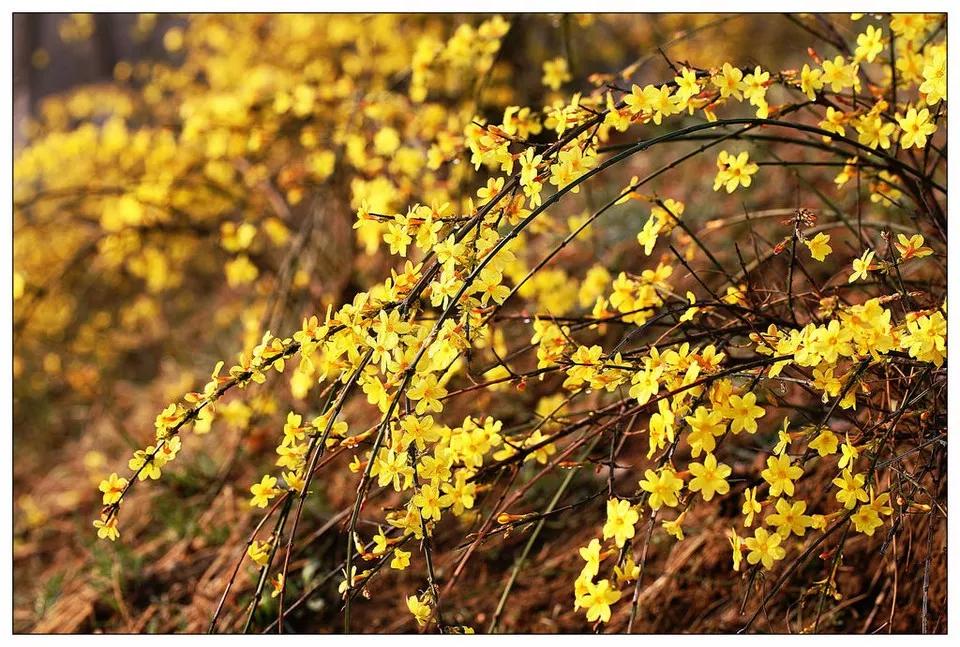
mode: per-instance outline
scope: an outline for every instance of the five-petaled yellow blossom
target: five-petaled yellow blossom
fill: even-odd
[[[439,385],[436,375],[432,373],[422,377],[415,377],[412,385],[407,392],[407,398],[418,401],[415,408],[417,415],[422,415],[429,412],[440,412],[444,409],[439,400],[448,394],[444,387]]]
[[[627,539],[633,538],[635,531],[635,525],[639,519],[639,514],[631,505],[629,501],[612,498],[607,501],[607,518],[602,530],[604,540],[613,537],[617,547],[622,547]]]
[[[840,489],[836,494],[836,499],[848,509],[853,509],[856,505],[857,501],[865,502],[869,499],[867,493],[863,487],[865,483],[865,475],[861,474],[854,474],[848,469],[844,469],[840,477],[833,479],[832,483]]]
[[[103,539],[108,539],[111,541],[115,541],[119,536],[118,519],[115,513],[114,515],[96,520],[92,523],[97,529],[98,538]]]
[[[777,533],[770,533],[765,529],[760,527],[755,530],[754,536],[745,539],[744,544],[749,551],[747,555],[747,560],[749,564],[761,563],[765,569],[771,569],[776,561],[783,559],[786,553],[785,549],[780,546],[783,537]]]
[[[900,256],[901,261],[906,261],[915,258],[921,258],[934,254],[932,249],[924,246],[924,239],[922,235],[918,234],[914,234],[908,239],[903,233],[897,234],[897,240],[893,243]]]
[[[855,124],[858,134],[858,141],[863,144],[871,148],[877,148],[888,149],[891,145],[891,138],[896,127],[894,123],[890,122],[884,122],[879,114],[871,113],[861,117]]]
[[[767,457],[767,468],[761,472],[761,476],[770,484],[770,496],[779,496],[782,492],[791,497],[794,493],[794,481],[800,478],[803,474],[803,470],[800,466],[792,464],[789,456],[785,455]]]
[[[581,605],[587,609],[586,616],[588,621],[593,622],[598,620],[605,623],[609,621],[611,614],[610,605],[618,601],[621,597],[621,592],[613,587],[606,578],[595,584],[591,582],[586,583],[587,592],[583,597],[583,601]]]
[[[639,486],[649,494],[648,503],[652,510],[659,510],[662,506],[675,507],[678,503],[678,495],[683,486],[683,480],[679,478],[671,467],[664,467],[658,473],[648,468],[645,472],[645,479],[640,481]]]
[[[769,515],[766,519],[766,524],[776,527],[778,533],[785,538],[792,533],[802,537],[805,533],[807,528],[813,525],[811,517],[804,514],[806,510],[806,501],[796,501],[792,503],[782,498],[775,503],[775,513]]]
[[[896,115],[898,124],[903,132],[900,139],[901,146],[905,149],[913,147],[920,148],[925,148],[928,136],[932,135],[937,129],[936,125],[930,122],[930,113],[928,109],[924,108],[919,111],[915,108],[911,107],[905,116]]]
[[[713,76],[712,81],[715,86],[720,90],[720,97],[733,97],[737,99],[742,99],[741,93],[744,88],[743,77],[743,72],[738,68],[734,67],[729,63],[724,63],[720,72],[718,75]]]
[[[268,475],[264,475],[259,483],[256,483],[250,487],[250,491],[253,495],[249,503],[253,507],[265,508],[270,500],[276,496],[280,491],[275,487],[277,483],[277,478]]]
[[[725,414],[731,421],[730,432],[735,435],[743,431],[753,434],[757,431],[757,420],[765,415],[765,409],[756,405],[756,395],[752,392],[748,392],[742,397],[733,394],[729,398]]]
[[[122,493],[128,482],[126,478],[119,477],[117,473],[113,473],[106,479],[101,481],[99,485],[99,489],[103,494],[103,505],[109,505],[115,503],[120,500]]]
[[[821,457],[836,453],[838,445],[838,438],[831,430],[824,430],[813,440],[807,445],[812,449],[816,450]]]
[[[812,258],[819,262],[823,262],[832,251],[832,247],[828,244],[830,240],[830,235],[819,232],[812,238],[803,241],[808,248]]]
[[[908,319],[906,332],[903,337],[902,344],[904,349],[908,351],[911,357],[931,363],[938,367],[942,366],[946,356],[946,346],[947,324],[943,313],[938,311],[928,316],[926,315]]]
[[[693,416],[686,416],[685,421],[690,424],[691,430],[688,439],[692,449],[692,455],[697,458],[702,451],[708,453],[713,451],[716,446],[716,438],[724,433],[723,416],[722,411],[710,410],[701,406],[696,409]]]
[[[854,57],[858,60],[865,60],[872,63],[876,57],[883,49],[883,30],[875,27],[872,25],[868,25],[865,32],[858,35],[856,40],[857,44]]]
[[[420,626],[424,626],[429,621],[432,611],[431,606],[414,595],[410,595],[406,600],[407,607],[416,620],[417,624]]]
[[[412,499],[412,503],[419,508],[422,516],[425,520],[434,519],[440,520],[441,510],[440,496],[438,492],[437,487],[431,484],[425,484]]]
[[[882,525],[882,521],[878,513],[874,509],[867,505],[861,505],[851,517],[851,521],[854,525],[856,531],[872,537],[876,528]]]
[[[711,453],[706,456],[704,463],[694,462],[690,463],[689,468],[690,472],[694,477],[687,486],[691,492],[700,492],[705,501],[710,501],[715,493],[722,495],[729,492],[730,487],[726,479],[731,474],[731,468],[723,463],[718,463],[716,457]]]
[[[714,192],[724,187],[727,193],[733,193],[739,186],[748,187],[752,184],[752,176],[760,169],[757,164],[749,161],[749,155],[747,151],[743,151],[735,156],[725,151],[720,151],[717,160],[718,171],[714,183]]]

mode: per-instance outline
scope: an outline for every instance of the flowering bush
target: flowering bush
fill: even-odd
[[[449,632],[558,630],[509,611],[539,555],[563,580],[564,596],[548,604],[576,611],[573,630],[646,631],[671,578],[700,578],[683,545],[725,547],[709,577],[734,583],[726,629],[786,631],[873,630],[895,614],[884,595],[922,597],[923,611],[897,628],[943,630],[926,585],[945,537],[946,415],[946,35],[944,15],[789,17],[812,42],[785,57],[797,65],[764,64],[762,51],[730,60],[708,48],[673,55],[670,48],[716,26],[714,18],[691,16],[660,49],[612,74],[601,68],[621,52],[584,54],[591,33],[615,34],[629,51],[633,36],[600,16],[563,17],[567,53],[545,56],[534,71],[514,32],[539,29],[530,17],[312,16],[195,16],[163,37],[176,61],[118,68],[118,84],[77,91],[46,103],[15,163],[17,401],[74,396],[98,401],[108,380],[131,379],[148,342],[178,338],[160,353],[177,364],[164,392],[187,394],[157,404],[153,433],[129,431],[141,446],[99,482],[103,508],[92,522],[104,550],[127,540],[124,519],[194,451],[247,438],[200,506],[209,510],[236,485],[250,494],[208,617],[210,630],[280,630],[317,610],[327,619],[315,629],[361,631],[363,607],[383,596],[404,619],[392,628]],[[499,545],[508,564],[481,600],[465,601],[472,567]],[[873,555],[870,586],[845,585],[849,545]],[[204,383],[181,378],[190,360],[215,350],[221,357]],[[863,600],[866,623],[843,612]],[[321,554],[306,549],[321,537],[334,537]],[[788,607],[777,619],[761,612],[779,601]],[[344,505],[322,515],[317,499]],[[583,530],[567,542],[562,524]],[[182,496],[173,485],[157,499]]]

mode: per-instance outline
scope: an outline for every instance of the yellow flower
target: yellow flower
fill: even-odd
[[[934,254],[932,249],[924,246],[924,239],[922,235],[918,234],[913,235],[908,239],[904,234],[900,233],[897,237],[897,241],[893,243],[900,255],[902,261],[906,261],[912,258],[922,258]]]
[[[104,517],[93,522],[93,524],[97,529],[98,538],[103,539],[109,539],[110,541],[114,541],[119,538],[118,519],[115,514],[107,519]]]
[[[503,177],[489,178],[486,185],[477,191],[477,195],[480,200],[487,202],[496,196],[503,188],[505,181]]]
[[[611,614],[610,606],[621,598],[621,592],[612,587],[608,579],[604,579],[595,584],[588,582],[586,584],[587,592],[584,598],[584,606],[587,610],[586,616],[588,621],[592,622],[598,620],[605,623],[609,621]]]
[[[830,430],[823,430],[814,440],[809,443],[809,447],[816,450],[821,458],[836,453],[838,445],[838,440],[836,435]]]
[[[811,517],[805,515],[806,505],[805,501],[797,501],[792,504],[781,498],[775,505],[776,513],[769,515],[766,519],[767,524],[776,527],[779,534],[785,538],[789,536],[792,532],[798,536],[803,536],[807,528],[813,524]]]
[[[251,283],[258,277],[259,273],[257,266],[252,263],[246,254],[241,254],[225,264],[225,272],[228,285],[235,287]]]
[[[767,459],[767,468],[761,472],[761,476],[770,484],[770,496],[779,496],[782,492],[791,497],[794,493],[794,485],[793,481],[799,479],[803,474],[802,467],[791,464],[791,459],[785,455],[776,456],[772,456]]]
[[[650,469],[645,470],[645,480],[641,480],[639,484],[641,488],[649,493],[648,502],[652,510],[658,510],[664,505],[675,508],[678,503],[678,494],[683,486],[683,480],[678,477],[673,469],[669,467],[664,467],[657,473]]]
[[[109,505],[115,503],[120,500],[122,493],[128,482],[126,478],[119,477],[117,473],[113,473],[106,479],[101,481],[99,485],[99,489],[103,494],[103,505]]]
[[[884,493],[876,497],[875,498],[873,489],[871,486],[870,491],[870,502],[868,505],[876,511],[878,515],[884,515],[888,516],[893,513],[893,509],[888,505],[890,498],[890,493]]]
[[[437,377],[432,373],[425,376],[418,375],[413,378],[412,385],[407,392],[407,397],[412,400],[418,401],[415,408],[417,415],[423,415],[430,411],[439,413],[444,409],[439,399],[447,395],[446,389],[438,385]]]
[[[945,48],[939,47],[928,48],[929,54],[924,61],[922,73],[923,81],[919,88],[919,92],[924,95],[927,105],[933,105],[946,98],[947,91],[946,74],[946,53]]]
[[[582,569],[581,576],[585,576],[589,580],[596,576],[599,571],[599,564],[602,558],[600,553],[601,545],[598,539],[594,538],[587,546],[579,549],[579,553],[586,563]]]
[[[661,125],[663,117],[678,113],[680,110],[674,97],[671,97],[669,86],[663,84],[660,88],[650,85],[644,88],[648,108],[652,111],[652,119],[655,125]]]
[[[411,501],[420,511],[420,513],[425,520],[435,519],[439,520],[441,515],[440,504],[440,498],[437,487],[430,484],[423,486]]]
[[[390,541],[383,532],[382,528],[378,527],[378,531],[373,538],[374,546],[371,552],[374,555],[383,555],[390,545]]]
[[[454,514],[458,516],[463,514],[465,510],[472,509],[474,504],[476,492],[476,483],[467,483],[468,472],[460,469],[456,474],[454,483],[444,482],[440,484],[444,494],[440,497],[441,507],[451,507]],[[482,455],[476,460],[482,462]]]
[[[281,573],[276,576],[270,580],[270,582],[272,589],[271,594],[271,598],[275,598],[279,596],[283,590],[284,586],[285,578],[283,573]]]
[[[128,468],[135,472],[139,471],[138,480],[142,481],[148,478],[155,480],[160,478],[161,472],[158,462],[159,455],[154,457],[155,447],[151,445],[144,450],[136,450],[133,457],[128,461]]]
[[[695,476],[690,482],[688,487],[691,492],[700,492],[705,501],[710,501],[715,493],[723,495],[729,492],[730,487],[726,480],[731,472],[731,468],[725,464],[717,462],[716,458],[712,453],[708,453],[703,463],[695,462],[690,463],[689,470]]]
[[[787,428],[790,421],[785,417],[783,427],[778,430],[778,441],[773,449],[773,453],[778,456],[784,454],[792,440],[791,434],[787,432]]]
[[[830,235],[819,232],[813,238],[804,241],[810,252],[812,257],[819,262],[823,262],[827,256],[833,251],[829,244]]]
[[[402,257],[406,256],[407,250],[407,246],[411,244],[412,238],[407,232],[405,223],[394,222],[387,225],[387,230],[383,235],[383,241],[389,245],[390,253],[394,255],[398,255]]]
[[[871,114],[865,115],[857,121],[856,126],[859,142],[874,149],[878,147],[888,149],[891,145],[890,137],[895,129],[895,124],[888,122],[884,123],[878,114]]]
[[[720,186],[724,187],[727,193],[733,193],[739,186],[748,187],[752,184],[752,177],[759,169],[758,165],[749,161],[749,154],[745,150],[735,157],[725,151],[721,151],[717,159],[718,172],[714,185],[714,191],[719,190]]]
[[[760,502],[757,501],[756,496],[756,488],[747,488],[744,493],[745,501],[742,507],[742,514],[745,515],[744,526],[749,527],[752,525],[755,514],[758,514],[762,508]]]
[[[624,97],[624,103],[626,104],[631,115],[637,116],[649,110],[649,96],[642,88],[634,83],[631,88],[631,93]]]
[[[749,551],[747,558],[748,563],[753,564],[761,563],[765,569],[770,569],[776,561],[783,559],[785,555],[785,551],[780,545],[782,541],[782,537],[777,533],[770,534],[765,528],[757,528],[753,537],[748,537],[744,542]]]
[[[855,55],[855,60],[865,60],[872,63],[876,57],[883,49],[883,33],[882,29],[877,29],[872,25],[868,25],[865,32],[858,35],[856,40],[857,44]]]
[[[757,432],[756,420],[765,416],[765,411],[762,407],[756,406],[756,394],[749,392],[742,397],[734,395],[729,396],[729,403],[724,413],[731,421],[730,431],[735,435],[744,430],[752,434]]]
[[[712,410],[708,411],[704,406],[696,409],[693,416],[686,416],[685,421],[690,424],[691,430],[688,439],[692,449],[692,456],[697,457],[703,451],[708,453],[713,451],[716,445],[716,437],[724,433],[723,416],[720,411]]]
[[[896,115],[896,119],[903,132],[900,141],[901,145],[905,150],[914,146],[917,148],[924,148],[929,135],[933,134],[937,129],[936,125],[929,122],[930,115],[929,110],[925,108],[918,111],[914,108],[910,108],[905,116]]]
[[[404,570],[409,566],[410,562],[411,552],[402,550],[398,548],[394,551],[393,559],[391,560],[390,567],[396,570]]]
[[[684,536],[682,523],[685,513],[684,513],[674,520],[666,520],[662,521],[662,526],[667,533],[674,537],[679,541],[684,541]]]
[[[474,290],[480,293],[481,305],[487,305],[489,298],[498,304],[502,304],[503,302],[510,293],[510,289],[506,286],[502,285],[503,277],[502,272],[486,266],[481,272],[477,280],[474,285]]]
[[[567,61],[564,57],[559,57],[543,62],[543,74],[542,81],[545,86],[549,87],[553,90],[558,90],[566,82],[572,78],[569,72]]]
[[[841,447],[842,456],[838,462],[838,467],[842,469],[848,466],[852,468],[856,460],[859,456],[859,451],[855,446],[850,443],[849,437],[845,437],[845,442]]]
[[[867,278],[872,268],[872,263],[875,253],[873,250],[866,250],[862,256],[852,262],[853,272],[848,279],[848,283],[852,283],[862,278]]]
[[[816,99],[816,92],[824,87],[821,78],[823,71],[818,68],[811,69],[808,64],[805,63],[801,71],[800,83],[801,91],[812,101]]]
[[[646,256],[650,255],[657,240],[661,226],[653,216],[650,216],[637,236],[637,241],[642,247]]]
[[[852,87],[857,90],[860,84],[858,75],[859,65],[855,63],[845,64],[844,58],[839,55],[832,60],[825,60],[822,65],[823,69],[822,79],[825,85],[830,84],[832,92],[840,92],[846,88]]]
[[[946,344],[947,326],[946,321],[942,313],[938,311],[929,316],[924,315],[913,319],[908,319],[907,328],[901,342],[904,349],[908,351],[911,356],[923,361],[932,363],[938,367],[942,366],[946,355]]]
[[[639,519],[638,513],[631,505],[629,501],[612,498],[607,501],[607,518],[602,530],[604,540],[613,537],[617,546],[622,547],[627,539],[632,538],[635,532],[635,525]]]
[[[629,396],[636,399],[640,405],[644,404],[659,391],[659,378],[662,371],[658,370],[643,370],[635,373],[632,379],[632,385],[629,391]]]
[[[679,76],[673,77],[677,85],[677,90],[675,96],[679,104],[684,104],[691,98],[702,92],[695,71],[685,67],[681,71]]]
[[[635,563],[632,557],[627,557],[622,566],[618,565],[614,567],[614,576],[618,584],[625,584],[634,581],[639,577],[640,571],[639,565]]]
[[[836,499],[848,509],[853,509],[858,501],[864,502],[868,501],[868,496],[863,487],[866,477],[862,474],[852,474],[849,469],[844,469],[842,473],[841,477],[833,479],[832,483],[840,489],[836,494]]]
[[[265,508],[270,500],[276,496],[280,491],[276,488],[277,478],[268,475],[264,475],[260,483],[256,483],[250,487],[250,491],[253,495],[249,504],[253,507]]]
[[[739,69],[732,66],[728,63],[724,63],[721,72],[717,75],[713,76],[712,81],[715,86],[719,89],[721,98],[725,98],[731,96],[738,100],[742,99],[741,91],[744,89],[743,76],[743,72]]]
[[[261,567],[266,566],[269,559],[271,548],[270,542],[253,541],[248,547],[247,554],[250,558],[253,561]]]
[[[419,626],[424,626],[429,621],[431,614],[431,609],[430,605],[417,598],[415,595],[411,595],[406,599],[407,607],[416,620]]]
[[[868,505],[861,505],[851,517],[853,523],[857,532],[872,536],[877,528],[883,523],[879,515],[875,509]]]
[[[739,536],[734,529],[730,529],[727,534],[728,536],[728,540],[731,546],[732,552],[733,570],[739,572],[742,560],[743,541]]]
[[[832,107],[828,107],[826,112],[825,119],[820,121],[818,125],[822,129],[837,134],[841,136],[845,136],[845,131],[844,124],[847,118],[842,111],[836,110]],[[830,142],[830,137],[823,137],[824,141]]]
[[[769,72],[761,71],[760,67],[756,66],[754,72],[746,75],[743,80],[744,88],[744,97],[753,105],[757,107],[756,116],[759,118],[764,119],[769,116],[769,108],[766,98],[766,94],[770,76]]]

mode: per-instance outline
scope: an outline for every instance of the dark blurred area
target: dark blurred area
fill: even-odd
[[[117,63],[169,58],[162,41],[167,27],[185,22],[173,14],[107,13],[91,14],[42,13],[14,13],[13,18],[13,115],[15,124],[21,124],[24,117],[34,114],[43,98],[77,86],[113,81]],[[14,143],[17,148],[25,143],[22,128],[14,128]]]

